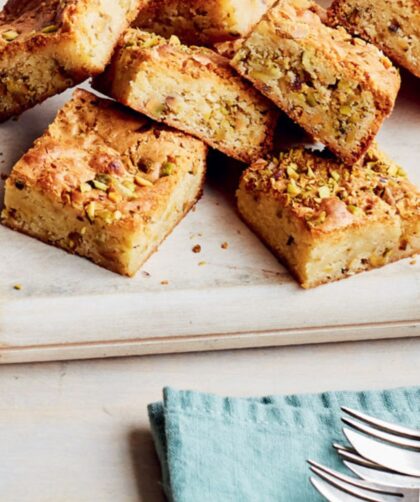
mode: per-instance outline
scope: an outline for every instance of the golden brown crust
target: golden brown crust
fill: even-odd
[[[342,29],[333,29],[324,24],[319,15],[319,9],[314,2],[307,0],[280,0],[268,12],[244,41],[232,61],[232,65],[264,94],[272,100],[314,137],[326,144],[328,148],[350,165],[357,161],[367,150],[384,119],[391,113],[400,84],[400,79],[397,71],[390,62],[375,46],[351,37]]]
[[[116,3],[110,8],[108,0],[48,0],[41,2],[33,0],[9,0],[0,15],[0,120],[4,120],[25,110],[49,97],[66,89],[80,82],[89,76],[102,72],[109,60],[120,35],[127,27],[138,11],[148,0],[125,0]]]
[[[229,40],[234,40],[247,34],[252,26],[257,22],[274,0],[155,0],[142,9],[133,26],[168,38],[173,35],[178,36],[185,44],[211,46],[217,43]]]
[[[124,257],[133,253],[136,246],[146,246],[144,253],[147,257],[195,202],[201,193],[205,167],[206,147],[202,142],[184,134],[156,124],[114,102],[102,99],[86,91],[76,90],[72,100],[61,109],[52,125],[15,166],[6,183],[6,201],[3,222],[8,226],[70,251],[87,257],[101,265],[125,275],[133,275],[138,267],[133,264],[137,258]],[[45,205],[44,216],[32,219],[28,215],[35,204]],[[172,213],[165,216],[169,204],[175,192],[179,194]],[[159,235],[153,235],[153,225],[159,225],[162,218],[162,228]],[[154,240],[147,243],[147,231]],[[166,224],[164,218],[172,219],[171,224]]]
[[[242,183],[247,190],[268,196],[279,200],[283,206],[289,208],[291,214],[302,222],[308,231],[315,234],[334,232],[338,229],[354,224],[362,225],[374,215],[399,213],[405,219],[413,215],[420,215],[420,193],[407,178],[404,171],[375,147],[370,149],[363,160],[351,167],[347,166],[325,153],[312,152],[299,147],[280,154],[279,158],[257,161],[243,174]]]
[[[398,2],[391,2],[384,0],[379,0],[372,2],[365,0],[334,0],[328,12],[328,22],[332,25],[342,25],[350,32],[361,37],[377,46],[382,50],[393,60],[410,71],[416,76],[420,78],[420,0],[402,0]]]
[[[280,154],[279,158],[258,161],[243,173],[238,194],[239,209],[243,219],[264,241],[282,261],[286,263],[304,287],[311,287],[383,265],[420,252],[420,191],[408,180],[404,171],[375,147],[369,150],[364,160],[350,168],[323,152],[311,152],[299,147]],[[331,253],[331,264],[324,253]],[[335,271],[333,263],[341,264]]]
[[[159,121],[198,137],[214,148],[242,161],[247,162],[257,159],[272,149],[273,135],[278,116],[278,112],[272,104],[232,70],[227,60],[212,50],[201,47],[189,47],[182,45],[176,37],[172,37],[169,41],[161,37],[138,30],[129,29],[123,37],[106,72],[94,80],[93,87],[113,97],[122,103]]]

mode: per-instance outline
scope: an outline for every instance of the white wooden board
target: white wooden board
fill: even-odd
[[[237,167],[224,165],[220,159],[213,164],[203,199],[148,262],[135,279],[122,278],[83,260],[1,227],[0,232],[0,363],[120,356],[140,354],[325,342],[420,335],[420,263],[414,265],[408,260],[340,282],[309,291],[301,290],[271,254],[241,222],[236,215],[233,200]],[[379,136],[379,144],[406,168],[413,180],[420,184],[420,106],[419,81],[404,72],[404,83],[394,114],[386,123]],[[66,94],[54,98],[26,113],[17,120],[0,125],[1,172],[8,173],[15,162],[53,118],[58,107],[70,96]],[[200,254],[191,253],[195,243],[203,246]],[[220,245],[226,241],[230,247],[224,251]],[[22,291],[14,290],[14,284],[22,284]]]

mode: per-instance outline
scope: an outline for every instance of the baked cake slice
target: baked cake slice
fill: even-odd
[[[71,101],[64,106],[49,129],[15,165],[5,187],[5,208],[2,214],[2,222],[9,227],[76,254],[83,256],[112,271],[129,276],[133,275],[195,203],[201,194],[205,173],[207,147],[199,140],[157,124],[113,102],[99,98],[85,91],[76,90]]]
[[[373,43],[381,49],[393,60],[410,71],[416,76],[420,78],[420,0],[401,0],[397,1],[381,0],[335,0],[329,10],[329,15],[333,22],[341,24],[349,31]]]
[[[343,28],[335,29],[327,26],[321,18],[323,14],[315,3],[309,0],[279,0],[253,29],[237,52],[232,61],[232,65],[264,94],[272,100],[311,135],[323,143],[337,156],[350,165],[357,161],[368,149],[384,120],[392,111],[400,84],[399,74],[382,52],[373,45],[352,37]]]
[[[420,252],[420,191],[408,180],[404,171],[373,146],[362,161],[352,167],[346,166],[325,153],[313,152],[300,148],[292,149],[275,158],[257,161],[243,175],[237,195],[239,212],[244,220],[288,267],[304,288],[309,288],[333,281],[407,257]]]
[[[100,0],[9,0],[0,14],[0,121],[18,114],[53,95],[59,93],[93,75],[100,73],[108,62],[119,37],[138,13],[140,7],[149,0],[122,0],[118,1]]]
[[[152,32],[167,38],[173,35],[179,36],[183,43],[210,46],[216,43],[241,37],[247,34],[252,27],[261,17],[275,0],[155,0],[147,5],[140,13],[133,26],[141,28],[146,31]]]
[[[212,147],[232,157],[245,162],[252,162],[272,149],[273,134],[278,116],[278,112],[274,105],[243,79],[230,66],[227,60],[208,48],[183,46],[175,36],[169,40],[140,30],[130,29],[124,35],[107,70],[94,81],[93,86],[98,90],[113,97],[122,103],[156,120],[198,137]]]

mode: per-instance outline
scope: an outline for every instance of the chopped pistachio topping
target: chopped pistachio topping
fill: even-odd
[[[92,190],[92,186],[88,183],[82,183],[80,186],[80,192],[83,193],[87,193],[91,191]]]
[[[19,35],[19,33],[17,31],[13,30],[9,30],[3,33],[2,32],[2,37],[5,41],[9,42],[15,40]]]
[[[139,175],[136,175],[134,179],[137,184],[142,187],[153,187],[153,183],[147,179]]]
[[[136,186],[134,182],[130,180],[124,180],[122,183],[122,184],[131,194],[135,192],[136,190]]]
[[[365,212],[359,207],[353,205],[349,205],[348,208],[349,211],[356,217],[361,217],[365,216]]]
[[[114,191],[110,191],[108,194],[108,198],[112,201],[116,203],[117,203],[121,202],[123,198],[121,194],[119,193]]]
[[[57,32],[59,27],[55,24],[50,24],[52,25],[45,26],[41,31],[42,33],[47,34],[53,33]]]
[[[350,167],[333,158],[326,152],[312,152],[303,148],[293,148],[286,152],[280,153],[279,157],[258,161],[246,171],[244,180],[249,190],[256,194],[269,192],[282,201],[282,205],[290,207],[303,217],[309,227],[313,228],[323,224],[333,214],[339,217],[347,212],[357,218],[362,218],[374,213],[380,204],[380,211],[403,211],[419,204],[419,194],[407,187],[405,171],[373,147],[367,153],[363,160]]]
[[[96,179],[92,181],[92,183],[94,187],[95,188],[102,191],[107,191],[108,189],[108,185]]]
[[[164,177],[171,175],[176,168],[176,164],[172,162],[165,162],[162,166],[160,172],[160,174],[163,178]]]
[[[89,221],[93,222],[95,218],[96,208],[96,203],[93,201],[92,201],[87,205],[86,209],[86,213],[89,220]]]
[[[328,186],[325,185],[320,187],[318,192],[321,199],[325,199],[330,197],[332,195]]]
[[[287,186],[287,190],[288,194],[292,197],[295,197],[301,193],[301,190],[297,185],[294,179],[291,179],[291,180]]]
[[[169,43],[172,45],[179,46],[181,45],[181,41],[180,40],[176,35],[172,35],[169,40]]]

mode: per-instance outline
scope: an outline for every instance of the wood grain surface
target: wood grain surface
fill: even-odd
[[[194,212],[190,213],[134,279],[122,278],[83,260],[2,227],[0,234],[0,362],[4,363],[134,355],[142,354],[310,343],[390,337],[416,336],[420,334],[420,263],[407,260],[347,280],[308,291],[300,289],[285,270],[238,218],[234,205],[234,193],[242,166],[214,154],[204,196]],[[420,185],[419,153],[420,103],[417,80],[404,72],[402,89],[394,114],[385,124],[378,138],[379,145],[406,168],[411,178]],[[1,157],[0,164],[2,173],[8,174],[13,164],[50,122],[58,108],[70,95],[66,92],[27,112],[17,120],[0,125]],[[299,130],[284,119],[281,137],[286,144]],[[194,254],[191,248],[200,243],[202,253]],[[16,284],[22,284],[22,290],[13,289]],[[228,243],[228,249],[221,248],[224,242]]]

